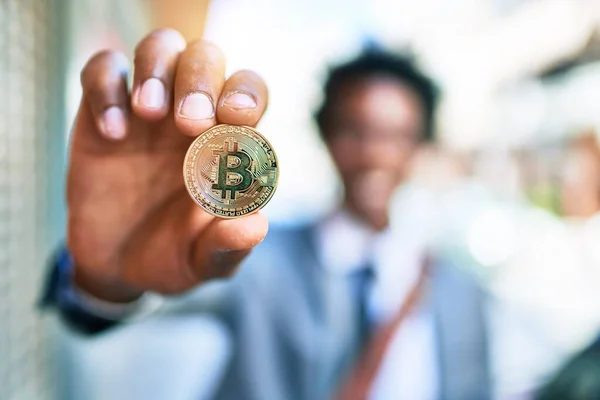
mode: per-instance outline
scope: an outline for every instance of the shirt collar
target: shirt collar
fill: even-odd
[[[331,274],[340,277],[347,276],[361,268],[369,265],[373,267],[375,272],[375,279],[369,307],[375,322],[393,317],[418,278],[426,252],[426,242],[418,235],[414,235],[415,227],[411,224],[404,226],[399,224],[381,232],[376,231],[345,210],[337,210],[316,226],[315,235],[317,256],[323,268]]]
[[[376,231],[344,209],[341,209],[336,211],[320,223],[317,228],[317,254],[323,266],[332,273],[341,274],[351,273],[357,269],[365,266],[370,260],[371,245],[374,239],[378,235]]]

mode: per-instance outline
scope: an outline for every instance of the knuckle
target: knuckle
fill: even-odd
[[[120,74],[124,73],[127,69],[128,61],[125,55],[121,52],[114,50],[107,49],[98,52],[91,56],[82,71],[80,76],[82,85],[86,86],[96,81],[98,77],[103,77],[115,70]]]
[[[241,70],[234,73],[228,80],[226,86],[226,92],[234,92],[238,90],[246,91],[252,93],[257,101],[265,104],[268,100],[268,88],[263,78],[257,73],[251,70]]]
[[[119,51],[111,49],[105,49],[95,53],[90,59],[89,63],[92,63],[100,61],[117,59],[123,57],[121,58],[125,58],[125,56]]]
[[[216,60],[220,60],[225,58],[223,51],[215,44],[209,41],[202,39],[196,39],[188,44],[188,49],[194,52],[200,52],[206,55],[208,59]]]
[[[120,75],[108,73],[98,73],[92,75],[84,81],[84,91],[94,102],[103,101],[108,98],[119,98],[120,91],[126,90],[124,84]]]
[[[86,89],[87,94],[94,103],[104,103],[109,96],[110,91],[111,87],[106,84],[106,79],[100,79],[96,81]]]
[[[177,30],[169,28],[162,28],[154,31],[149,34],[143,39],[139,43],[136,47],[135,51],[136,57],[142,56],[152,49],[157,48],[172,48],[179,52],[184,50],[186,46],[186,42],[185,39]]]
[[[232,78],[239,79],[253,83],[259,85],[264,85],[264,80],[260,74],[259,74],[255,71],[247,69],[243,69],[236,72],[232,75]]]
[[[171,40],[178,41],[185,43],[185,40],[181,33],[175,29],[171,28],[161,28],[155,30],[148,35],[149,38],[162,38],[167,40]]]

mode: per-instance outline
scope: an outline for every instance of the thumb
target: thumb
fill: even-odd
[[[199,281],[203,281],[218,277],[230,276],[254,247],[264,240],[268,230],[268,221],[264,215],[257,213],[238,219],[214,219],[196,240],[193,246],[191,260],[193,271]]]

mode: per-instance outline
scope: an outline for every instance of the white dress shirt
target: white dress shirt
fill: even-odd
[[[392,233],[388,231],[377,233],[345,211],[337,211],[328,218],[324,220],[317,232],[318,254],[324,267],[344,279],[357,269],[369,264],[374,267],[375,281],[368,298],[368,308],[370,319],[377,325],[390,320],[398,311],[418,277],[422,266],[425,252],[424,243],[413,236],[400,239],[398,233]],[[438,397],[438,378],[436,360],[436,346],[434,324],[430,310],[421,307],[414,310],[398,329],[383,360],[368,398],[375,400],[394,399],[402,392],[412,400],[430,400]]]
[[[325,268],[344,279],[357,269],[369,264],[374,267],[375,281],[369,296],[368,310],[372,321],[376,324],[390,320],[397,313],[417,279],[431,240],[424,218],[407,218],[404,224],[395,223],[392,229],[379,233],[372,230],[345,211],[336,211],[319,225],[317,232],[317,253]],[[536,387],[541,384],[564,357],[535,322],[523,316],[519,309],[493,298],[485,307],[488,327],[493,398],[505,400],[528,399]],[[440,387],[434,319],[431,310],[418,306],[409,315],[396,332],[383,359],[369,395],[369,400],[384,400],[397,399],[399,393],[411,400],[427,400],[439,398]]]

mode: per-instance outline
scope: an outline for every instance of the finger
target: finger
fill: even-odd
[[[197,136],[215,124],[215,104],[219,97],[224,84],[225,58],[219,48],[208,42],[200,40],[190,44],[180,58],[175,79],[175,101],[174,106],[176,111],[175,120],[177,127],[184,133],[191,136]]]
[[[253,71],[243,70],[235,73],[226,81],[219,100],[217,110],[217,118],[220,123],[239,125],[257,126],[256,125],[267,107],[268,99],[268,92],[266,84],[260,76]]]
[[[111,51],[102,51],[93,56],[88,62],[80,74],[84,100],[88,105],[91,111],[97,127],[102,136],[110,140],[120,140],[126,137],[127,129],[127,121],[126,114],[128,99],[128,93],[126,80],[128,64],[126,57],[122,53]]]
[[[219,277],[225,277],[231,275],[242,261],[256,245],[263,241],[268,231],[268,222],[266,217],[261,214],[254,214],[238,219],[215,219],[197,239],[192,250],[191,262],[193,270],[200,282]]]
[[[142,118],[153,120],[164,118],[167,114],[171,103],[174,78],[178,60],[181,52],[185,49],[186,43],[182,35],[171,29],[161,29],[153,32],[144,38],[136,48],[134,62],[134,80],[132,94],[132,108],[135,113]]]

